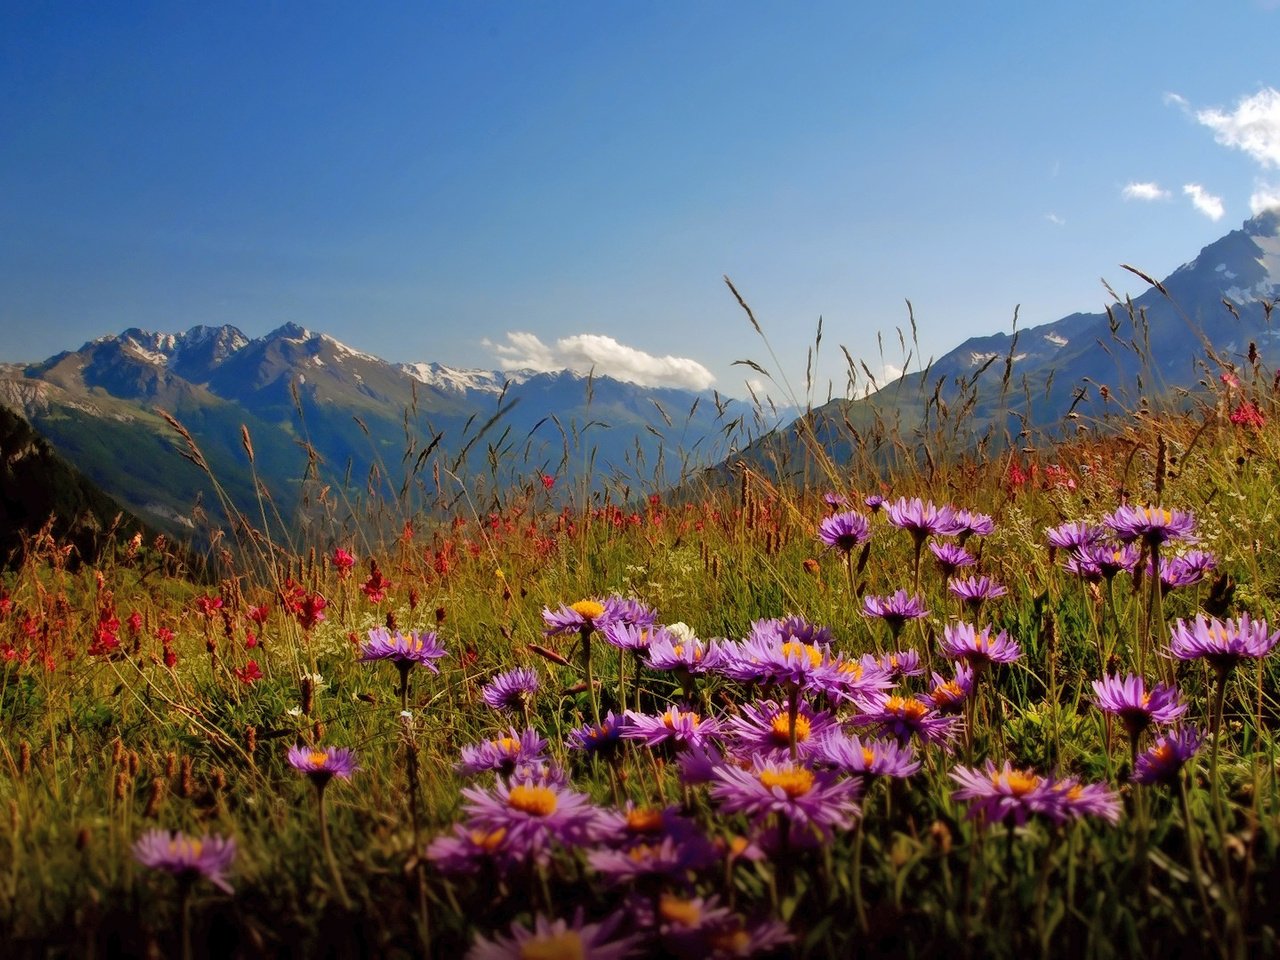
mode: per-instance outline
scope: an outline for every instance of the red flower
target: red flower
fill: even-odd
[[[131,633],[136,635],[141,632],[142,626],[142,615],[137,611],[133,611],[126,622]]]
[[[211,619],[215,612],[221,609],[223,602],[221,596],[201,596],[196,599],[195,604],[197,611],[207,618]]]
[[[304,631],[309,631],[325,619],[323,611],[327,606],[327,602],[321,594],[316,593],[303,596],[293,613]]]
[[[553,488],[555,483],[555,477],[544,473],[541,477],[541,481],[545,489],[549,490]]]
[[[349,552],[342,548],[336,548],[333,555],[333,563],[337,569],[339,578],[345,580],[349,575],[356,561],[354,556]]]
[[[1241,402],[1237,408],[1229,414],[1229,419],[1233,424],[1259,430],[1264,424],[1265,419],[1259,407],[1252,401],[1245,400]]]
[[[249,685],[262,678],[263,675],[255,660],[249,660],[244,668],[236,668],[232,671],[242,684]]]
[[[246,631],[245,640],[245,648],[250,649],[254,648],[259,644],[258,636],[252,631]]]
[[[268,617],[270,612],[270,606],[267,604],[248,607],[246,614],[249,619],[260,626],[263,624]]]
[[[391,581],[387,580],[382,574],[376,563],[371,561],[371,573],[362,585],[361,589],[372,603],[380,603],[385,597],[392,585]]]

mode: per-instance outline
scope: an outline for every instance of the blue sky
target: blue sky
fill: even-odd
[[[1280,4],[1272,0],[1106,3],[477,3],[388,4],[254,3],[67,4],[10,0],[0,16],[0,359],[34,360],[128,326],[171,331],[231,322],[253,337],[292,320],[394,361],[437,360],[454,366],[571,365],[742,395],[748,357],[803,389],[806,355],[819,315],[825,320],[818,395],[846,389],[839,344],[878,371],[877,330],[885,333],[886,361],[901,365],[896,333],[912,300],[924,355],[940,355],[968,336],[1008,329],[1016,305],[1024,327],[1104,305],[1100,279],[1140,293],[1121,261],[1162,276],[1280,194],[1280,79],[1260,38],[1280,36]],[[728,274],[755,309],[780,365],[756,337],[720,277]]]

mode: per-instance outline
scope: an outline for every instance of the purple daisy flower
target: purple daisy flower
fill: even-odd
[[[901,678],[918,676],[923,674],[924,670],[921,665],[919,653],[914,650],[901,650],[886,654],[878,659],[877,663],[890,679],[896,680]]]
[[[597,754],[603,757],[610,757],[615,754],[620,744],[620,739],[626,724],[625,717],[618,716],[610,710],[598,725],[590,723],[570,731],[566,745],[569,750],[581,751],[588,754]]]
[[[1197,751],[1203,741],[1202,735],[1195,729],[1182,727],[1158,737],[1155,744],[1139,755],[1133,773],[1133,781],[1142,784],[1166,784],[1174,781],[1183,767]]]
[[[601,810],[598,819],[599,842],[608,846],[625,849],[640,844],[655,844],[668,837],[680,840],[702,836],[700,829],[693,821],[681,814],[677,806],[664,807],[638,806],[629,801],[622,810]]]
[[[473,828],[488,832],[505,829],[513,851],[521,851],[527,856],[541,856],[552,841],[567,845],[584,845],[596,839],[598,812],[586,795],[555,784],[508,783],[499,780],[491,791],[472,787],[463,788],[464,809]]]
[[[1091,816],[1102,819],[1113,825],[1119,821],[1121,810],[1121,803],[1117,794],[1105,783],[1081,784],[1074,778],[1065,778],[1052,784],[1063,816],[1075,819]]]
[[[353,752],[350,748],[331,747],[323,748],[294,746],[288,749],[287,758],[291,766],[303,773],[319,788],[325,787],[332,778],[349,779],[359,768]]]
[[[724,663],[722,645],[715,640],[704,641],[694,636],[692,630],[678,631],[669,628],[654,637],[648,649],[647,663],[653,669],[666,671],[683,669],[691,673],[703,673],[717,669]]]
[[[449,875],[474,874],[486,868],[492,868],[501,874],[516,866],[521,861],[508,843],[508,830],[504,827],[488,830],[477,829],[465,824],[455,824],[452,828],[452,834],[442,834],[433,839],[426,849],[426,857],[443,873]]]
[[[149,868],[169,872],[186,884],[201,878],[205,878],[227,894],[235,892],[225,877],[236,854],[235,840],[211,834],[192,839],[180,831],[171,832],[157,829],[149,831],[140,836],[133,846],[133,855],[138,862]]]
[[[963,537],[970,535],[986,536],[995,531],[995,521],[991,516],[978,512],[965,509],[954,511],[954,519],[958,529],[956,533]]]
[[[713,717],[702,718],[697,712],[681,710],[678,706],[672,706],[660,716],[652,716],[630,711],[626,713],[627,723],[621,734],[623,738],[642,740],[646,746],[655,747],[661,744],[668,744],[677,748],[701,742],[720,733],[719,722]]]
[[[1270,632],[1266,620],[1253,620],[1247,613],[1235,620],[1221,621],[1215,618],[1207,620],[1200,614],[1192,624],[1180,619],[1171,627],[1170,653],[1179,660],[1205,659],[1223,676],[1246,658],[1260,659],[1268,655],[1280,639],[1280,631]]]
[[[1133,543],[1120,545],[1102,542],[1082,545],[1074,551],[1065,563],[1066,569],[1089,580],[1105,579],[1109,581],[1121,572],[1133,572],[1140,558],[1141,550],[1138,545]]]
[[[868,739],[848,735],[838,729],[826,736],[818,746],[817,755],[823,761],[832,765],[844,773],[862,776],[876,776],[904,778],[918,772],[921,765],[912,747],[892,740]]]
[[[1032,814],[1038,814],[1059,823],[1066,819],[1060,794],[1053,781],[1028,770],[1014,769],[1007,760],[1001,769],[988,759],[984,769],[957,766],[949,774],[961,786],[953,794],[954,799],[970,801],[968,816],[972,818],[982,817],[986,823],[1010,822],[1022,826]]]
[[[1162,585],[1167,589],[1175,589],[1194,585],[1203,581],[1208,573],[1217,567],[1216,557],[1207,551],[1193,550],[1181,555],[1167,558],[1160,557],[1160,576]],[[1147,574],[1151,574],[1151,565],[1148,561]]]
[[[930,541],[929,547],[944,577],[951,577],[958,569],[976,564],[976,560],[964,547],[952,542],[938,542]]]
[[[1192,513],[1176,510],[1171,511],[1155,506],[1137,507],[1123,505],[1105,518],[1104,522],[1120,540],[1127,543],[1140,540],[1151,547],[1170,541],[1185,541],[1194,539],[1195,521]]]
[[[960,622],[946,625],[941,645],[943,654],[951,659],[963,661],[976,672],[980,672],[993,663],[1012,663],[1022,655],[1019,645],[1009,637],[1006,631],[1002,631],[993,638],[988,627],[978,630],[971,624]]]
[[[888,596],[865,596],[863,602],[863,610],[864,616],[882,618],[896,638],[906,621],[925,617],[929,614],[920,597],[907,594],[906,590],[900,589]]]
[[[849,502],[848,497],[837,492],[829,492],[823,493],[822,500],[834,512],[848,506]]]
[[[656,623],[657,614],[651,607],[637,599],[613,595],[605,599],[604,603],[607,622],[620,622],[639,627],[651,627]]]
[[[559,787],[567,786],[570,782],[568,772],[556,762],[542,757],[517,765],[509,778],[509,784],[545,785]]]
[[[535,915],[532,929],[513,921],[509,937],[498,934],[491,940],[478,934],[466,956],[466,960],[524,960],[541,957],[570,957],[594,960],[621,960],[636,953],[639,943],[637,936],[620,937],[615,934],[625,918],[622,912],[616,912],[598,923],[584,923],[583,911],[579,907],[572,922],[561,919],[550,920],[541,914]]]
[[[869,494],[864,499],[864,504],[871,510],[873,514],[877,513],[883,508],[887,501],[885,497],[877,494]]]
[[[965,528],[957,521],[954,509],[950,506],[937,507],[931,502],[923,501],[919,498],[899,498],[897,501],[886,506],[886,513],[890,523],[909,532],[918,544],[923,543],[928,536],[954,536]]]
[[[1008,592],[1007,588],[985,576],[972,576],[964,579],[954,578],[948,581],[948,588],[950,592],[964,602],[967,607],[974,611],[978,611],[985,602],[1005,596]]]
[[[921,701],[940,714],[957,714],[962,710],[965,702],[972,694],[974,686],[974,672],[963,660],[956,665],[956,672],[953,679],[949,679],[935,672],[932,676],[932,686],[929,692],[920,697]]]
[[[511,775],[518,765],[541,762],[548,742],[530,727],[519,734],[512,727],[504,736],[463,747],[461,751],[461,761],[456,767],[463,776],[473,776],[483,772],[494,771],[504,775]]]
[[[1181,700],[1180,691],[1175,686],[1158,683],[1148,692],[1143,678],[1130,675],[1122,679],[1112,676],[1093,681],[1094,703],[1101,711],[1118,716],[1131,738],[1135,738],[1152,723],[1163,725],[1173,723],[1187,711],[1187,704]]]
[[[538,689],[539,685],[538,677],[532,668],[519,667],[514,669],[500,673],[481,690],[481,698],[493,709],[515,710],[525,708]]]
[[[846,555],[870,539],[870,526],[866,517],[859,513],[850,511],[835,514],[822,520],[818,530],[818,537],[828,548],[838,550]]]
[[[560,634],[601,629],[614,619],[606,603],[593,599],[584,599],[568,605],[563,605],[556,611],[544,607],[542,614],[545,625],[544,633],[549,636]]]
[[[629,883],[642,878],[665,878],[684,880],[690,872],[705,869],[717,859],[714,847],[704,838],[694,836],[684,840],[668,835],[654,838],[651,842],[636,843],[626,848],[605,848],[591,851],[587,855],[588,865],[611,884]]]
[[[919,699],[900,695],[881,692],[855,701],[862,713],[852,718],[853,724],[861,726],[868,725],[873,726],[905,743],[913,736],[918,736],[923,743],[937,743],[945,746],[957,736],[961,725],[958,717],[944,715]]]
[[[665,634],[665,628],[636,625],[619,620],[606,624],[602,630],[602,634],[606,641],[613,646],[639,654],[647,651],[653,640]]]
[[[403,669],[415,665],[425,667],[435,673],[439,672],[434,661],[447,655],[447,651],[439,642],[437,632],[410,631],[406,634],[398,630],[393,633],[384,626],[368,630],[368,641],[361,646],[359,662],[372,662],[389,659]]]
[[[1095,544],[1102,540],[1107,534],[1102,527],[1085,522],[1070,522],[1045,530],[1046,536],[1051,546],[1060,549],[1077,549]]]
[[[726,642],[722,648],[724,657],[719,671],[733,679],[749,683],[782,684],[803,690],[825,691],[832,686],[832,666],[826,646],[795,640],[781,640],[775,636],[754,635],[739,643]]]
[[[833,827],[849,828],[860,812],[856,801],[860,787],[856,781],[836,779],[835,774],[792,762],[777,763],[756,758],[748,771],[733,765],[721,766],[714,771],[718,782],[711,787],[711,795],[727,813],[741,813],[758,820],[775,813],[794,826],[811,825],[821,830]]]
[[[715,782],[715,771],[726,763],[726,759],[720,750],[710,742],[691,744],[677,756],[682,783],[689,786]]]
[[[753,755],[757,754],[775,759],[781,759],[783,754],[790,753],[790,720],[787,706],[770,700],[754,705],[744,705],[739,714],[728,718],[722,731],[731,739],[736,751]],[[815,710],[807,703],[800,701],[797,711],[795,737],[798,752],[801,757],[808,755],[835,724],[835,718],[828,712]]]
[[[876,658],[868,654],[856,659],[840,654],[828,659],[829,671],[824,678],[824,690],[834,700],[853,701],[891,688],[894,682],[891,672]]]
[[[772,952],[795,939],[782,921],[766,920],[750,924],[726,907],[720,906],[718,896],[683,899],[668,893],[660,896],[655,919],[662,956],[683,960],[728,960],[732,958],[750,957]]]

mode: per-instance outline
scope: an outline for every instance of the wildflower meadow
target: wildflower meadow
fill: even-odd
[[[887,435],[849,462],[827,462],[789,479],[744,460],[723,480],[641,492],[586,487],[541,471],[489,503],[412,501],[338,510],[289,539],[235,515],[196,560],[163,538],[134,537],[91,565],[46,535],[31,537],[0,592],[0,936],[7,957],[174,956],[580,957],[915,956],[1274,956],[1280,904],[1280,772],[1276,741],[1280,582],[1276,399],[1261,387],[1235,410],[1214,402],[1157,413],[1147,410],[1059,442],[984,450]]]

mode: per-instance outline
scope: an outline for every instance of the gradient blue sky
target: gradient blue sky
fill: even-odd
[[[800,389],[818,315],[825,319],[821,375],[845,391],[838,343],[879,370],[876,331],[885,331],[889,360],[901,363],[894,332],[913,301],[924,353],[939,355],[970,335],[1008,329],[1016,304],[1024,327],[1104,305],[1099,277],[1140,293],[1121,261],[1161,276],[1246,219],[1280,177],[1268,152],[1280,141],[1280,82],[1266,38],[1280,36],[1280,10],[1272,0],[1051,4],[666,2],[353,4],[295,3],[58,3],[9,0],[0,14],[0,359],[35,360],[129,325],[169,331],[232,322],[252,336],[293,320],[387,359],[491,367],[533,357],[546,365],[595,359],[603,370],[696,383],[698,368],[651,358],[687,358],[704,366],[722,393],[743,394],[743,356],[774,366],[720,279],[727,273],[755,308],[787,377]],[[1215,221],[1183,189],[1193,183],[1223,204]],[[1166,197],[1125,199],[1132,183],[1156,184]],[[1249,97],[1261,118],[1250,128],[1236,109]],[[1230,146],[1250,129],[1262,134],[1251,150]],[[1216,128],[1203,118],[1214,107],[1225,115]]]

